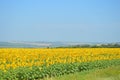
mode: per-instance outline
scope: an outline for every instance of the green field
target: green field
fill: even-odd
[[[74,73],[75,74],[64,75],[59,77],[55,77],[43,79],[44,80],[120,80],[120,65],[118,66],[110,67],[103,69],[99,69],[86,71]]]

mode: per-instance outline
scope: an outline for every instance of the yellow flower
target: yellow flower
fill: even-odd
[[[79,63],[83,62],[99,60],[107,60],[116,59],[120,59],[120,48],[69,48],[47,49],[38,48],[34,49],[28,48],[0,48],[0,69],[5,71],[11,68],[16,69],[14,68],[20,67],[27,66],[25,67],[40,66],[44,65],[48,66],[53,64],[64,63],[68,63],[81,62]]]

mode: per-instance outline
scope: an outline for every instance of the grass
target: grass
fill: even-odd
[[[59,77],[55,77],[43,79],[44,80],[120,80],[120,65],[118,66],[111,67],[104,69],[99,69],[86,71],[74,73],[75,74],[64,75]]]
[[[86,80],[120,80],[120,66],[115,66],[117,67],[111,67],[104,69],[97,70],[91,74],[87,74],[86,76],[88,79]]]
[[[101,60],[90,62],[77,63],[55,64],[48,67],[47,66],[43,66],[39,67],[40,66],[25,67],[21,67],[14,69],[10,69],[5,72],[1,70],[0,71],[0,80],[120,80],[120,59],[117,59],[113,60]]]

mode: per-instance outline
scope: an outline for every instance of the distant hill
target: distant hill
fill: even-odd
[[[84,47],[82,48],[87,47],[120,47],[120,42],[114,43],[88,43],[74,42],[39,42],[41,41],[34,42],[20,41],[22,42],[13,41],[11,42],[0,42],[0,48],[43,48],[54,47],[59,48],[59,47],[63,48],[67,47],[65,48],[70,47],[70,48],[73,47],[75,48],[80,47]]]
[[[34,48],[40,47],[44,47],[42,48],[47,47],[54,47],[63,46],[65,44],[61,42],[18,42],[14,41],[16,42],[0,42],[0,47],[9,47],[7,48],[11,47],[20,48],[18,47],[23,48],[21,47],[26,48],[33,48],[36,47]]]

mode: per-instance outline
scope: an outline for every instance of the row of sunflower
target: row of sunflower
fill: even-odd
[[[14,69],[20,67],[24,67],[39,66],[46,65],[44,66],[49,66],[55,64],[63,63],[67,63],[84,62],[100,60],[107,60],[116,59],[120,59],[120,49],[118,48],[60,48],[54,49],[56,48],[52,49],[38,48],[1,48],[0,51],[0,70],[4,70],[5,71],[9,69]]]

